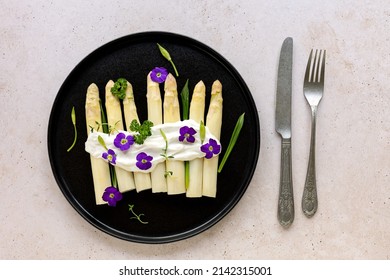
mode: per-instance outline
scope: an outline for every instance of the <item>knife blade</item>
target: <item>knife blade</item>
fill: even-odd
[[[291,149],[291,108],[292,86],[292,75],[293,53],[293,39],[289,37],[284,40],[282,46],[279,61],[276,97],[275,120],[275,128],[281,137],[281,159],[280,180],[277,217],[280,224],[284,227],[288,227],[293,223],[294,217],[294,204],[293,193]]]

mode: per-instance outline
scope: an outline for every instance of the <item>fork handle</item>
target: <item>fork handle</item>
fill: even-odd
[[[280,183],[278,205],[278,218],[279,222],[282,226],[287,227],[291,225],[294,219],[294,209],[293,188],[292,177],[291,142],[291,138],[288,139],[282,138],[281,151],[281,164]]]
[[[305,184],[303,193],[302,202],[302,209],[304,214],[308,217],[312,217],[316,213],[318,206],[318,202],[316,180],[315,158],[316,124],[316,119],[317,107],[312,105],[311,109],[312,113],[311,126],[311,132],[310,149],[308,166]]]

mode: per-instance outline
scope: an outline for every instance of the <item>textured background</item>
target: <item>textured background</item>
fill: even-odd
[[[314,1],[308,0],[286,1],[181,1],[177,0],[165,1],[0,1],[0,123],[3,133],[0,157],[0,259],[390,259],[390,157],[390,125],[388,111],[390,103],[390,49],[390,5],[388,1]],[[143,31],[166,31],[183,34],[207,44],[228,59],[242,75],[255,99],[261,124],[261,148],[258,165],[253,180],[241,201],[223,220],[207,231],[190,239],[163,245],[144,245],[119,240],[97,230],[76,213],[61,193],[52,175],[47,152],[47,129],[50,111],[58,89],[75,65],[89,53],[105,43],[122,36]],[[277,223],[276,214],[280,164],[280,139],[274,130],[274,111],[277,67],[281,43],[288,36],[294,37],[293,99],[293,171],[296,211],[295,223],[286,231]],[[310,135],[310,111],[302,93],[303,77],[310,48],[323,48],[327,50],[325,93],[319,109],[317,128],[317,175],[320,203],[317,214],[311,219],[305,218],[300,209],[301,196],[305,179]]]

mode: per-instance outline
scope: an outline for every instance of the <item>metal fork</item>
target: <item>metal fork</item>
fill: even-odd
[[[311,50],[306,69],[303,89],[304,95],[311,108],[311,131],[310,150],[308,166],[302,201],[302,210],[307,217],[311,217],[316,213],[318,206],[318,202],[316,181],[315,158],[316,119],[318,106],[323,95],[325,72],[325,62],[326,50]]]

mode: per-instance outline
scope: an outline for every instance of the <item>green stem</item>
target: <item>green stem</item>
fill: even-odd
[[[137,219],[140,223],[144,224],[148,224],[148,222],[142,221],[141,216],[144,216],[144,214],[140,214],[138,215],[134,212],[133,207],[134,209],[134,205],[130,205],[129,203],[128,207],[129,205],[129,211],[131,211],[131,212],[134,216],[135,217],[130,217],[130,219]]]
[[[171,59],[170,61],[171,65],[172,65],[174,70],[177,77],[179,77],[179,74],[177,69],[173,61]]]
[[[68,152],[75,146],[77,139],[77,129],[75,124],[74,126],[74,139],[72,145],[68,148],[67,152]]]

